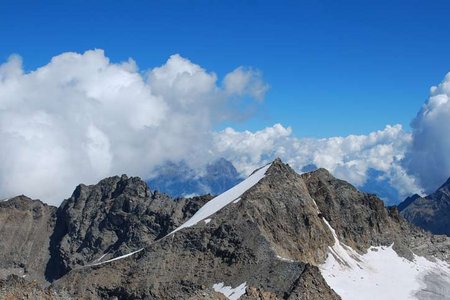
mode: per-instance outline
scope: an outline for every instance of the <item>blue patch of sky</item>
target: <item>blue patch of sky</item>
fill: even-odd
[[[82,51],[101,47],[115,63],[133,57],[142,69],[162,65],[170,54],[179,53],[222,77],[239,65],[258,67],[271,87],[264,104],[257,108],[251,118],[223,123],[217,129],[231,126],[239,130],[256,130],[278,123],[292,127],[296,136],[321,137],[366,133],[384,128],[386,124],[401,124],[408,130],[409,123],[427,97],[430,86],[438,83],[450,69],[450,24],[448,20],[450,1],[384,1],[195,1],[73,1],[4,1],[0,2],[0,60],[5,61],[12,52],[23,56],[26,69],[31,70],[47,63],[51,57],[65,51]]]

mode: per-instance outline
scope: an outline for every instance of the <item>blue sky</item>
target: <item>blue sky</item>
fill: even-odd
[[[60,201],[80,182],[93,183],[107,176],[124,173],[149,178],[157,167],[167,161],[185,161],[198,172],[209,161],[222,157],[232,162],[243,177],[278,156],[299,171],[309,165],[326,168],[336,176],[370,192],[387,193],[391,202],[399,201],[410,194],[432,192],[450,176],[450,72],[450,40],[450,1],[126,1],[4,1],[0,2],[0,157],[7,159],[0,160],[0,198],[22,193],[38,198]],[[271,86],[262,103],[250,102],[264,94],[265,81]],[[118,63],[135,59],[140,73],[131,65]],[[260,73],[239,66],[256,68],[262,72],[264,81],[260,80]],[[9,58],[11,54],[21,55],[24,64],[16,57]],[[213,76],[200,68],[217,74],[219,81]],[[252,114],[245,114],[248,103]],[[216,122],[216,116],[227,122]]]
[[[51,57],[66,51],[82,51],[101,47],[114,62],[133,57],[142,69],[164,63],[171,54],[178,53],[221,76],[240,65],[252,66],[260,69],[271,88],[256,116],[244,122],[227,124],[239,129],[255,130],[279,122],[286,126],[291,126],[297,136],[322,137],[365,133],[382,128],[387,124],[399,123],[408,128],[409,123],[427,97],[430,86],[439,82],[447,72],[450,61],[450,23],[448,19],[450,5],[448,1],[127,1],[2,1],[0,5],[0,57],[4,62],[12,52],[22,55],[26,69],[33,69],[48,62]]]

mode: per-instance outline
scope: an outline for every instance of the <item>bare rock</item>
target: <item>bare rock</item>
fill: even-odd
[[[24,276],[42,283],[45,282],[44,274],[47,263],[50,257],[49,248],[50,237],[54,229],[56,216],[56,208],[43,203],[38,200],[33,200],[25,196],[19,196],[0,203],[0,278],[5,278],[10,274],[15,274],[19,276]]]

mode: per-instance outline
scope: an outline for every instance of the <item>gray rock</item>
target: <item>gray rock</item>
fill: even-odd
[[[152,192],[140,178],[112,177],[91,186],[80,185],[69,199],[64,202],[56,213],[56,228],[51,237],[50,248],[51,258],[47,265],[48,278],[55,280],[49,288],[41,288],[45,293],[52,291],[54,295],[80,299],[224,299],[223,295],[212,288],[217,282],[234,288],[246,282],[246,290],[241,299],[317,299],[334,300],[340,298],[326,283],[317,266],[325,261],[329,246],[334,245],[334,238],[324,219],[330,223],[341,241],[362,253],[371,246],[392,245],[401,256],[411,259],[413,253],[450,261],[450,238],[430,234],[403,219],[396,208],[385,208],[382,201],[374,195],[360,192],[348,183],[337,179],[323,168],[300,176],[287,165],[276,159],[271,165],[264,178],[241,196],[241,200],[227,206],[210,217],[210,223],[201,222],[170,235],[166,235],[191,217],[211,196],[174,200],[163,194]],[[140,252],[122,259],[94,266],[89,265],[106,253],[103,260],[126,254],[142,248]],[[429,288],[436,291],[441,289],[440,281],[434,277],[427,280]],[[21,279],[13,285],[27,289],[29,282]],[[0,291],[0,297],[8,295]]]
[[[409,259],[413,258],[412,253],[430,258],[436,257],[450,262],[450,239],[443,236],[437,236],[430,234],[408,222],[400,216],[396,207],[390,208],[384,207],[384,203],[376,195],[361,192],[348,183],[335,178],[326,169],[319,169],[313,172],[302,175],[311,196],[316,202],[322,214],[336,231],[340,240],[357,251],[364,253],[369,247],[382,245],[387,246],[394,244],[394,249],[399,255]]]
[[[145,182],[138,178],[123,175],[105,179],[93,186],[79,185],[75,190],[71,198],[64,201],[58,210],[56,229],[52,237],[51,249],[52,257],[48,265],[46,274],[50,281],[62,276],[72,269],[115,257],[140,249],[168,233],[194,214],[210,198],[209,196],[175,200],[164,194],[156,192],[151,192]]]
[[[0,278],[5,279],[8,275],[13,274],[20,276],[24,276],[32,280],[36,280],[42,283],[45,282],[44,274],[46,266],[50,256],[49,249],[49,245],[50,237],[54,229],[56,216],[56,208],[43,203],[38,200],[33,200],[25,196],[19,196],[0,203]]]
[[[422,228],[435,234],[444,234],[450,237],[450,177],[436,192],[426,197],[421,197],[417,195],[408,198],[398,206],[402,216],[414,224]]]
[[[212,286],[223,281],[225,285],[235,287],[246,282],[248,287],[247,299],[258,299],[256,295],[271,295],[279,299],[340,299],[325,282],[317,268],[309,263],[319,263],[325,259],[327,246],[334,244],[333,237],[321,219],[301,177],[278,160],[268,171],[266,176],[259,183],[242,195],[239,202],[231,204],[215,214],[207,225],[203,222],[152,243],[141,252],[128,258],[92,268],[75,269],[53,284],[55,288],[66,288],[72,296],[86,298],[106,298],[111,297],[139,299],[175,299],[195,297],[200,290],[211,298],[215,297]],[[276,256],[289,257],[292,261],[283,260]]]

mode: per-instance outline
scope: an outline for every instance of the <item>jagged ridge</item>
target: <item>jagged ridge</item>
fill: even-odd
[[[232,288],[245,285],[247,293],[241,299],[256,299],[262,295],[286,299],[339,299],[338,295],[329,287],[318,268],[327,258],[336,238],[362,254],[371,246],[388,245],[393,244],[398,254],[411,259],[412,253],[448,259],[450,242],[447,238],[433,236],[412,226],[400,217],[395,209],[386,209],[381,201],[373,195],[360,192],[346,182],[336,179],[323,168],[301,176],[277,159],[271,164],[263,178],[234,201],[208,218],[208,222],[202,221],[168,236],[167,234],[192,216],[208,199],[193,199],[176,202],[165,196],[152,192],[137,178],[117,177],[109,178],[94,186],[80,186],[60,208],[58,217],[66,223],[53,246],[64,267],[59,279],[51,285],[57,290],[64,290],[74,297],[91,298],[159,298],[174,299],[181,298],[210,299],[219,296],[212,286],[221,283]],[[110,257],[128,253],[142,246],[144,251],[110,263],[87,268],[76,268],[100,256],[108,249],[114,249]],[[118,237],[106,242],[105,233]],[[146,223],[146,216],[159,215]],[[335,238],[330,228],[336,231]],[[123,221],[116,224],[116,218]]]

